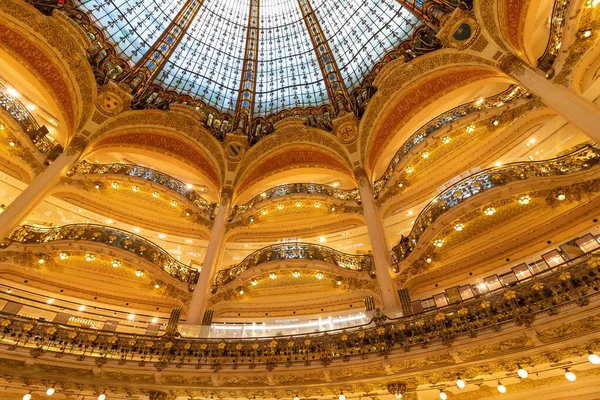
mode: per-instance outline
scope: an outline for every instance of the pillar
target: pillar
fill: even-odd
[[[362,202],[364,217],[366,222],[372,250],[378,282],[382,296],[384,308],[389,309],[398,307],[399,303],[398,297],[391,273],[391,254],[385,234],[383,223],[377,206],[374,199],[374,191],[363,168],[355,170],[355,176],[358,182],[358,186]]]
[[[600,111],[594,104],[579,96],[574,92],[545,78],[542,73],[532,68],[517,57],[513,55],[506,55],[500,62],[500,68],[506,73],[512,77],[525,87],[531,92],[540,96],[544,103],[555,110],[561,116],[580,129],[591,138],[597,142],[600,142]]]
[[[26,219],[31,212],[45,199],[61,178],[65,176],[67,171],[76,163],[87,145],[87,141],[84,138],[76,136],[71,142],[66,150],[61,154],[39,175],[30,184],[0,215],[0,240],[7,238],[22,221]]]
[[[207,303],[215,274],[222,256],[224,244],[225,226],[229,212],[232,192],[231,188],[224,188],[221,194],[221,202],[215,218],[203,264],[187,315],[185,324],[194,325],[198,324],[206,308]]]

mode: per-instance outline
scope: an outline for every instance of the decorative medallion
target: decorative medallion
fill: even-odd
[[[96,104],[99,111],[108,116],[114,116],[120,113],[125,109],[128,108],[131,100],[131,96],[115,83],[111,81],[103,87],[97,98]]]
[[[246,135],[227,134],[226,137],[224,147],[225,145],[225,150],[226,156],[229,161],[238,161],[242,158],[246,151],[248,147],[248,141]]]
[[[444,26],[440,30],[437,36],[443,43],[445,47],[452,47],[460,50],[464,50],[475,42],[479,36],[480,28],[473,16],[468,11],[457,9],[452,14],[445,22]]]
[[[333,121],[333,125],[335,133],[342,143],[347,144],[351,143],[356,140],[358,136],[357,121],[355,115],[351,113],[344,113]]]

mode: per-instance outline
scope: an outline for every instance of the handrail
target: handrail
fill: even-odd
[[[301,259],[322,261],[349,270],[361,272],[369,272],[373,267],[373,259],[371,255],[354,255],[341,252],[330,247],[308,243],[297,242],[293,243],[284,243],[267,246],[252,253],[239,263],[228,268],[218,271],[215,278],[215,286],[224,285],[234,280],[245,271],[262,263],[279,260]]]
[[[140,236],[121,229],[95,224],[72,224],[51,228],[43,228],[25,225],[19,227],[10,235],[10,240],[24,244],[79,240],[104,244],[117,247],[135,254],[158,266],[170,275],[183,282],[194,284],[198,278],[198,270],[183,264],[158,245]]]
[[[442,128],[464,117],[480,111],[501,107],[528,94],[526,90],[520,86],[511,85],[507,90],[487,98],[466,103],[453,108],[437,116],[429,121],[417,130],[414,134],[409,137],[397,151],[382,176],[373,183],[374,191],[378,195],[386,186],[393,175],[396,167],[412,149],[422,142],[428,137]]]
[[[62,145],[55,145],[45,136],[48,132],[45,126],[40,126],[35,119],[27,109],[20,101],[10,94],[7,87],[0,81],[0,106],[5,109],[20,126],[29,137],[32,142],[40,152],[46,156],[48,160],[53,161],[62,153],[63,149]]]
[[[230,218],[243,214],[255,206],[264,201],[293,194],[316,194],[331,197],[338,200],[349,201],[354,201],[358,204],[361,204],[360,194],[357,188],[348,190],[340,189],[327,185],[315,183],[291,183],[277,186],[270,188],[243,204],[234,206],[231,213]]]
[[[370,354],[382,356],[434,343],[450,344],[459,337],[472,337],[481,332],[500,329],[509,324],[529,326],[538,315],[552,314],[560,307],[588,304],[591,298],[598,295],[600,257],[587,255],[574,262],[566,263],[535,279],[465,301],[460,302],[441,310],[437,309],[405,317],[389,318],[377,310],[370,323],[354,328],[304,335],[258,338],[242,338],[231,340],[200,338],[186,338],[164,335],[160,337],[94,330],[0,313],[0,342],[8,345],[46,352],[62,353],[95,358],[102,363],[112,360],[127,363],[154,362],[154,366],[160,370],[175,363],[208,367],[216,371],[224,367],[265,365],[269,371],[279,366],[316,360],[324,365]]]
[[[217,204],[210,202],[205,199],[193,189],[188,189],[185,183],[165,173],[146,167],[133,164],[116,163],[104,164],[96,164],[88,162],[84,160],[74,168],[73,172],[83,175],[106,175],[111,174],[127,176],[139,178],[159,184],[183,196],[192,202],[196,207],[212,216],[214,215]]]
[[[561,45],[563,34],[563,29],[566,23],[566,14],[570,4],[570,0],[555,0],[555,1],[551,18],[550,35],[546,48],[542,56],[538,59],[538,63],[537,67],[543,71],[546,72],[550,71],[554,64],[558,56]]]
[[[600,149],[590,144],[568,154],[547,160],[517,162],[506,164],[500,167],[489,168],[467,177],[454,184],[435,197],[421,212],[417,217],[410,233],[405,237],[401,238],[399,242],[392,250],[393,263],[397,264],[407,257],[414,249],[418,241],[427,228],[433,224],[443,213],[474,195],[498,186],[502,186],[511,182],[539,177],[545,177],[569,174],[591,168],[600,160]]]

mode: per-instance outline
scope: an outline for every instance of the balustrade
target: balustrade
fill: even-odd
[[[569,174],[592,168],[600,159],[600,148],[588,145],[569,154],[549,160],[526,162],[517,162],[487,169],[461,180],[438,195],[425,207],[416,219],[411,232],[398,243],[392,250],[393,261],[397,264],[407,257],[414,249],[425,230],[435,222],[440,216],[467,199],[492,188],[505,185],[512,182],[535,178],[557,176]]]
[[[570,0],[555,0],[552,15],[550,19],[550,34],[547,46],[542,56],[538,60],[538,68],[547,73],[551,70],[558,56],[562,41],[563,35],[563,30],[566,23],[567,13],[570,4]],[[554,75],[551,72],[550,75]]]
[[[344,253],[328,247],[306,243],[284,243],[269,246],[258,250],[252,253],[239,263],[226,269],[218,271],[215,280],[215,286],[224,285],[234,280],[244,272],[262,263],[273,261],[299,259],[322,261],[336,266],[342,268],[354,271],[365,272],[371,271],[373,267],[372,255],[355,255]]]
[[[48,132],[44,126],[40,126],[28,110],[18,99],[11,95],[7,87],[0,82],[0,106],[9,113],[12,117],[20,126],[40,152],[46,156],[48,160],[53,161],[63,152],[63,146],[54,144],[45,136]]]
[[[586,254],[555,267],[550,271],[510,287],[503,287],[490,293],[438,310],[416,314],[409,317],[389,318],[377,311],[370,323],[355,328],[304,335],[230,340],[184,338],[166,335],[156,337],[101,331],[63,325],[42,320],[34,320],[12,315],[0,314],[0,342],[7,345],[58,354],[62,353],[98,359],[102,363],[111,360],[127,363],[153,362],[155,367],[160,370],[174,363],[208,367],[216,371],[224,367],[265,365],[269,371],[279,366],[316,361],[324,365],[370,354],[384,356],[394,352],[401,352],[435,343],[450,344],[457,338],[475,336],[479,333],[513,324],[529,326],[537,316],[555,313],[556,308],[589,304],[591,298],[600,292],[600,257],[592,252]]]
[[[188,189],[187,185],[183,182],[173,177],[159,171],[149,168],[137,165],[120,163],[104,164],[95,164],[83,161],[74,168],[73,172],[83,175],[116,175],[133,177],[142,179],[159,184],[183,196],[192,202],[196,207],[213,217],[217,204],[205,200],[202,196],[192,189]]]
[[[398,150],[390,162],[384,174],[377,180],[373,184],[375,194],[382,192],[393,176],[396,167],[412,149],[422,142],[428,137],[448,125],[469,115],[487,110],[501,107],[527,95],[527,91],[523,87],[511,85],[507,90],[493,96],[483,99],[463,104],[451,109],[429,121],[415,132]]]
[[[42,228],[26,225],[18,227],[11,235],[9,240],[26,244],[42,244],[66,241],[84,241],[103,244],[116,247],[134,254],[156,265],[170,275],[183,282],[194,284],[198,277],[198,271],[194,268],[187,266],[171,256],[168,252],[152,242],[142,237],[120,229],[94,224],[72,224],[51,228]]]
[[[296,183],[292,184],[281,185],[271,188],[256,196],[246,203],[241,205],[237,205],[233,207],[230,219],[245,213],[261,203],[269,200],[294,194],[311,194],[325,196],[344,201],[354,201],[358,204],[361,204],[360,195],[358,189],[345,190],[326,185],[313,183]]]

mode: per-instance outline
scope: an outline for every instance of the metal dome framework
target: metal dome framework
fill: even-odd
[[[67,14],[86,29],[96,45],[91,59],[100,81],[115,80],[123,82],[131,88],[136,108],[168,108],[169,104],[189,104],[203,114],[203,121],[221,140],[228,131],[249,135],[251,143],[272,130],[272,124],[285,116],[293,115],[312,118],[312,124],[330,131],[332,118],[343,112],[356,112],[357,117],[374,91],[369,84],[382,62],[401,56],[412,58],[425,50],[439,47],[435,35],[440,17],[450,8],[446,0],[371,0],[365,3],[357,0],[238,0],[227,2],[216,0],[177,0],[163,7],[158,0],[74,0],[63,7]]]

